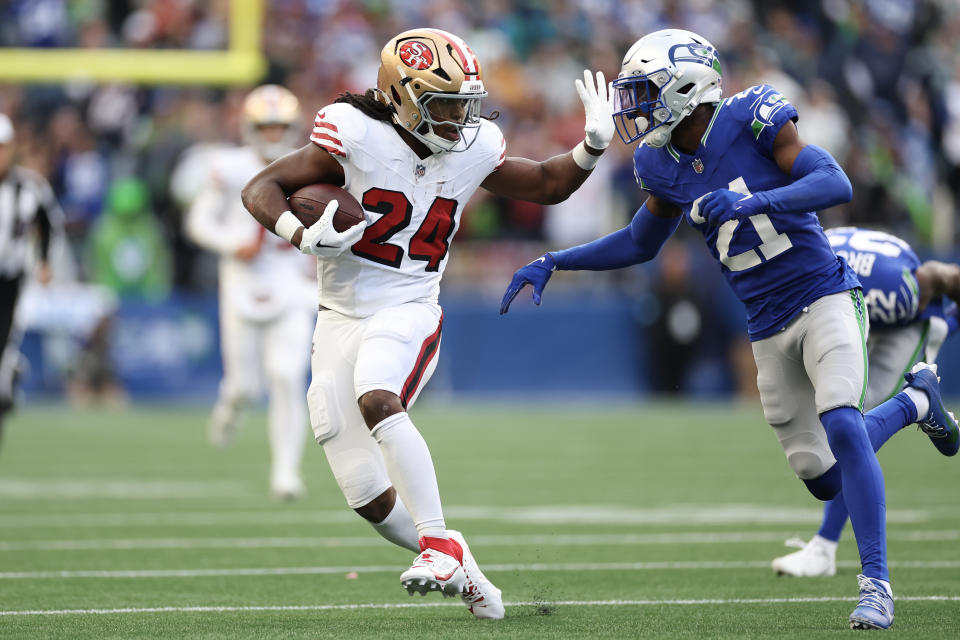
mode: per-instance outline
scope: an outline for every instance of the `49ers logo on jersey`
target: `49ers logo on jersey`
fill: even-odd
[[[403,42],[399,50],[399,55],[404,64],[416,70],[423,70],[429,68],[433,62],[433,54],[430,48],[422,42],[414,40]]]

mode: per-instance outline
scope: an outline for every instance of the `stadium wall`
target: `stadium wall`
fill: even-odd
[[[465,294],[448,295],[442,300],[445,314],[442,348],[438,368],[425,396],[481,396],[560,398],[583,398],[601,396],[629,397],[649,393],[648,350],[642,325],[638,323],[636,300],[620,294],[552,293],[541,308],[525,302],[514,305],[507,317],[497,315],[498,300]],[[109,358],[118,382],[136,400],[210,401],[215,395],[221,371],[216,300],[211,296],[178,294],[163,303],[124,302],[114,311],[110,327]],[[29,396],[52,399],[65,392],[65,382],[88,347],[85,337],[71,334],[67,328],[47,325],[27,331],[22,348],[29,363],[22,385]],[[733,378],[723,350],[706,347],[687,375],[687,393],[700,397],[721,397],[733,393]],[[939,359],[944,387],[948,395],[960,398],[960,339],[947,342]]]

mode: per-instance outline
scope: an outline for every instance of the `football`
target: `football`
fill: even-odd
[[[339,205],[333,217],[333,226],[336,231],[342,232],[360,222],[365,220],[364,212],[359,202],[348,192],[341,188],[327,184],[313,184],[301,188],[289,197],[290,210],[305,227],[310,227],[323,213],[329,201],[336,199]]]

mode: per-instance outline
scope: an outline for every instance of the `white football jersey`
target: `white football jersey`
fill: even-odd
[[[186,218],[186,234],[201,247],[220,254],[219,271],[221,313],[234,313],[249,320],[264,321],[275,317],[295,304],[313,306],[311,299],[314,285],[311,260],[286,241],[265,230],[243,206],[240,195],[243,186],[267,165],[250,146],[219,150],[213,155],[208,183],[191,205]],[[255,242],[260,242],[260,251],[252,260],[244,261],[233,257],[236,250]]]
[[[360,202],[366,212],[368,226],[362,238],[347,252],[335,258],[318,260],[319,303],[323,306],[351,316],[366,317],[380,309],[412,301],[437,302],[441,276],[447,262],[450,244],[458,228],[463,207],[486,177],[504,163],[505,141],[498,127],[488,120],[482,120],[475,142],[464,152],[438,153],[422,159],[405,143],[391,124],[370,118],[349,104],[336,103],[319,110],[310,140],[332,154],[342,165],[345,175],[344,188]]]

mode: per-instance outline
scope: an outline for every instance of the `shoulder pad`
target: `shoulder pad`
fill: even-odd
[[[368,117],[351,105],[344,103],[334,103],[319,110],[315,118],[310,140],[336,157],[346,159],[350,154],[350,150],[361,144],[366,134]]]

